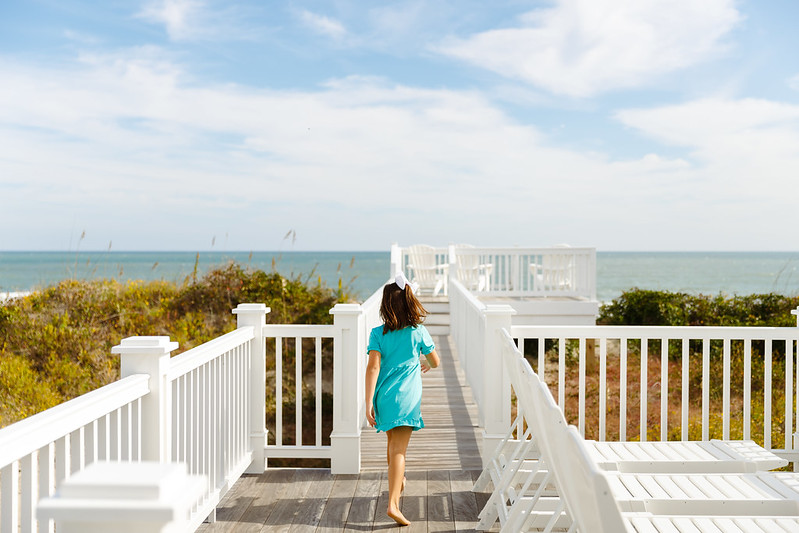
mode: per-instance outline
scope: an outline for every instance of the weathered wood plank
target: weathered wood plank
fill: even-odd
[[[445,470],[430,470],[428,474],[428,531],[432,532],[445,531],[450,532],[454,531],[454,518],[450,486],[449,472]]]
[[[296,469],[294,478],[287,488],[275,504],[272,511],[264,523],[260,533],[273,533],[286,532],[290,531],[295,518],[300,509],[296,502],[303,499],[310,488],[312,482],[307,472],[300,469]]]
[[[334,482],[334,477],[329,470],[312,469],[306,472],[307,480],[309,485],[304,497],[295,502],[297,509],[292,526],[288,529],[292,533],[315,533],[331,493]]]
[[[318,533],[330,533],[342,531],[348,519],[356,489],[359,477],[358,475],[339,475],[334,477],[334,481],[331,490],[316,531]]]
[[[406,518],[411,521],[411,525],[407,528],[402,530],[411,533],[428,533],[427,522],[428,517],[427,508],[427,471],[411,471],[406,474],[407,479],[406,488],[401,501],[401,509]]]
[[[455,527],[455,531],[459,532],[464,531],[474,531],[475,524],[478,520],[478,515],[480,511],[475,495],[471,490],[474,484],[471,471],[450,471],[450,490],[452,499]]]
[[[344,530],[347,531],[369,531],[373,526],[381,484],[382,473],[376,472],[367,472],[360,475],[352,500],[352,504],[349,512]]]
[[[293,479],[296,472],[291,469],[271,469],[257,477],[253,485],[252,500],[238,522],[231,530],[238,533],[260,532],[276,505],[291,488]]]
[[[230,489],[217,507],[216,521],[212,523],[203,523],[197,530],[198,533],[218,533],[230,531],[237,523],[255,499],[253,493],[254,491],[253,486],[258,478],[256,475],[243,475]]]

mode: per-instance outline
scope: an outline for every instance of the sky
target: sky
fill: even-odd
[[[401,245],[467,243],[482,246],[590,246],[602,251],[794,251],[799,249],[799,83],[799,3],[792,0],[553,0],[406,0],[252,1],[172,0],[3,0],[0,4],[0,250],[388,250],[393,241]]]

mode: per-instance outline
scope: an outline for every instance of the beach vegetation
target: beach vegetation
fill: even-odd
[[[250,269],[235,262],[211,268],[202,276],[190,276],[181,283],[161,281],[67,280],[0,305],[0,426],[4,426],[114,381],[119,378],[119,358],[109,351],[125,337],[140,335],[165,335],[180,343],[175,355],[233,330],[236,326],[236,317],[230,311],[242,302],[265,303],[272,310],[266,317],[267,323],[328,324],[333,322],[329,311],[338,301],[348,301],[352,298],[346,287],[330,288],[320,282],[309,282],[300,277],[287,278],[277,273]]]

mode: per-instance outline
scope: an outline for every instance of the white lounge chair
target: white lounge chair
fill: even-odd
[[[480,292],[490,290],[491,288],[491,277],[493,270],[493,264],[480,262],[480,256],[469,250],[475,248],[471,245],[455,245],[455,255],[457,267],[457,278],[466,288]]]
[[[413,245],[408,247],[409,262],[407,266],[411,271],[411,280],[418,284],[420,292],[430,290],[435,297],[443,290],[444,295],[447,295],[447,280],[449,265],[448,263],[437,263],[435,248],[425,245]]]
[[[794,521],[799,526],[799,478],[795,473],[715,474],[630,474],[603,472],[604,486],[594,486],[592,492],[600,491],[614,503],[613,509],[606,502],[596,514],[603,521],[604,511],[617,513],[615,523],[612,519],[604,531],[638,531],[626,528],[624,510],[634,511],[636,517],[647,516],[646,523],[666,522],[679,515],[692,515],[687,520],[698,520],[702,517],[711,522],[725,516],[744,516],[743,521],[754,524],[760,519],[773,526],[780,521],[789,525]],[[591,459],[583,439],[575,429],[567,426],[547,387],[531,378],[534,373],[525,360],[519,363],[520,372],[529,383],[533,394],[523,393],[520,397],[526,408],[536,410],[536,415],[532,419],[541,442],[543,459],[553,472],[557,490],[567,505],[570,517],[575,520],[572,530],[589,532],[599,531],[593,521],[581,524],[579,516],[584,505],[592,506],[591,500],[586,501],[585,485],[587,472],[602,472]],[[529,530],[529,520],[537,515],[535,498],[525,496],[516,500],[503,530],[520,532]],[[592,482],[601,484],[595,474]]]
[[[509,370],[512,385],[517,394],[517,418],[476,482],[473,490],[480,491],[486,488],[490,480],[495,489],[480,515],[479,529],[489,529],[498,518],[502,524],[507,520],[509,509],[518,494],[523,494],[542,479],[541,472],[540,436],[535,433],[534,413],[525,408],[532,400],[522,401],[523,395],[544,385],[516,347],[507,333],[503,331],[504,339],[503,362]],[[584,445],[595,464],[603,469],[624,472],[752,472],[785,466],[788,462],[750,441],[670,442],[607,442],[585,441]],[[548,399],[564,427],[567,422],[549,394]],[[527,428],[517,440],[513,439],[513,428],[521,428],[526,418]],[[520,485],[527,485],[522,491]]]
[[[541,255],[541,263],[530,263],[529,270],[535,281],[535,288],[542,291],[547,292],[570,291],[576,289],[576,272],[574,255],[570,253],[546,252]],[[569,245],[558,245],[557,248],[569,248]]]
[[[569,427],[567,435],[554,466],[556,482],[562,491],[562,496],[569,515],[573,520],[571,531],[598,533],[727,533],[731,532],[756,533],[799,532],[799,518],[783,516],[751,516],[741,515],[739,510],[731,507],[729,516],[685,515],[662,515],[651,513],[622,513],[615,499],[606,474],[596,466],[580,445],[580,436],[575,427]]]

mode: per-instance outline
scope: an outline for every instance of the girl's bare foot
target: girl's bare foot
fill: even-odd
[[[398,509],[389,508],[387,511],[387,515],[391,518],[396,521],[398,525],[403,526],[411,525],[410,523]]]

